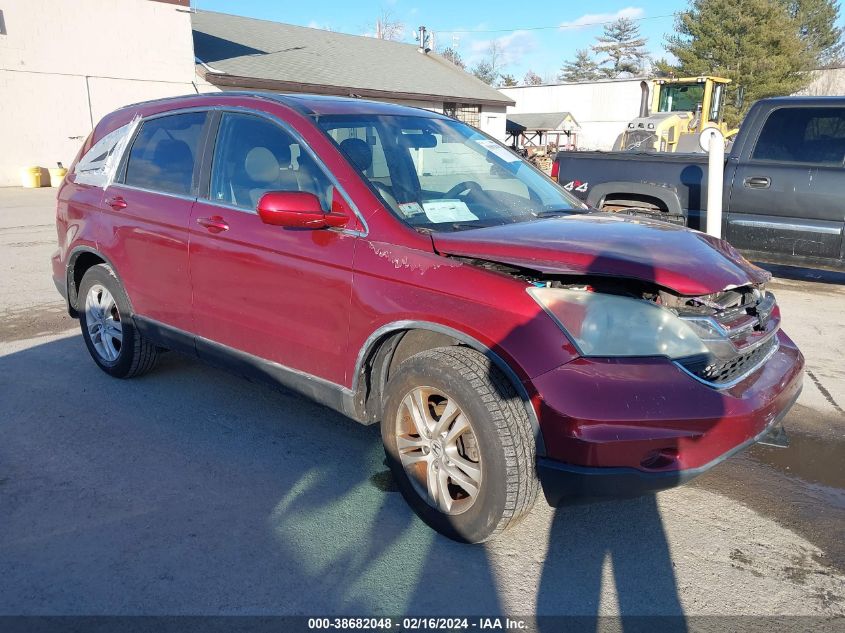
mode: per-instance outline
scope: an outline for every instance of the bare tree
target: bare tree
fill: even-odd
[[[405,33],[405,24],[397,18],[390,9],[383,8],[377,18],[376,23],[375,38],[394,41],[401,41]]]
[[[534,71],[529,69],[526,73],[523,79],[523,85],[528,86],[542,85],[543,79],[536,73]]]
[[[504,50],[501,44],[497,41],[493,39],[488,46],[486,55],[495,73],[500,74],[505,65],[504,60]]]
[[[490,85],[494,85],[497,81],[502,73],[504,66],[503,58],[504,54],[503,48],[499,42],[494,40],[489,43],[485,55],[473,68],[469,71],[481,80]]]

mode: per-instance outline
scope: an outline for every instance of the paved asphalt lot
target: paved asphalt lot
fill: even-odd
[[[67,317],[50,278],[49,255],[54,249],[53,190],[0,189],[0,614],[444,614],[845,614],[845,445],[844,284],[778,279],[773,285],[782,306],[785,328],[806,353],[808,370],[803,395],[785,422],[793,443],[791,449],[756,447],[686,486],[651,497],[550,509],[541,501],[526,521],[488,546],[462,546],[435,535],[414,516],[393,487],[383,462],[377,429],[359,426],[324,408],[170,353],[155,373],[129,382],[110,379],[89,360],[75,321]]]

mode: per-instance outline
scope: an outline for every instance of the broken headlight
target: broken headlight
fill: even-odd
[[[576,290],[544,287],[532,287],[527,291],[557,323],[583,356],[616,356],[640,357],[645,356],[664,356],[675,359],[708,353],[708,349],[690,325],[669,310],[649,301],[617,295]]]

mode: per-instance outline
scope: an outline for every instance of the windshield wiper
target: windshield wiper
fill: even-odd
[[[546,210],[540,211],[534,214],[536,217],[540,218],[551,217],[559,215],[567,215],[575,212],[575,209],[554,209],[552,210]]]

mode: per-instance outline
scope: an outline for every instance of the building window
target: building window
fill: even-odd
[[[476,127],[480,127],[480,122],[481,106],[474,104],[460,104],[453,102],[444,102],[444,114],[472,126]]]

